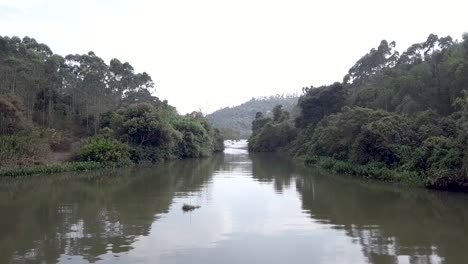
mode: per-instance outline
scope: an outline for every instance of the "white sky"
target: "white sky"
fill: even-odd
[[[147,0],[43,0],[0,0],[0,35],[34,37],[37,41],[47,44],[56,53],[63,55],[93,51],[108,62],[114,57],[131,63],[138,72],[147,71],[156,83],[156,95],[162,99],[166,99],[182,113],[200,109],[210,112],[225,106],[237,105],[253,97],[286,93],[299,93],[302,87],[313,85],[317,86],[342,80],[347,71],[359,58],[384,39],[396,41],[398,50],[404,50],[411,44],[425,41],[430,33],[461,39],[462,32],[468,32],[468,0],[423,1],[417,0],[398,0],[394,1],[364,0],[286,0],[282,1],[270,0],[167,0],[163,1]]]

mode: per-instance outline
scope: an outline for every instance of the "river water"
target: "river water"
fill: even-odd
[[[440,192],[369,182],[344,176],[331,175],[325,172],[304,167],[289,159],[271,154],[248,154],[245,142],[228,143],[225,153],[207,159],[174,161],[148,167],[138,167],[117,170],[28,177],[0,180],[0,263],[274,263],[327,263],[331,264],[358,263],[468,263],[468,194]],[[181,209],[184,203],[202,206],[190,212],[185,212]]]

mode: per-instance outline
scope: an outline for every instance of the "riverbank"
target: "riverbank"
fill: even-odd
[[[118,168],[132,166],[132,163],[105,163],[95,162],[89,161],[91,162],[71,162],[51,164],[37,165],[25,165],[8,167],[0,168],[0,177],[10,177],[27,176],[37,174],[49,174],[66,172],[77,171],[88,171],[101,169],[106,168]]]
[[[404,170],[400,168],[392,169],[385,166],[385,164],[376,162],[371,162],[364,165],[357,164],[349,161],[337,160],[329,157],[315,156],[303,156],[298,159],[303,162],[306,166],[315,167],[331,171],[336,173],[357,176],[372,179],[390,182],[397,182],[405,185],[417,187],[435,188],[435,186],[431,183],[429,179],[420,173],[413,171]]]

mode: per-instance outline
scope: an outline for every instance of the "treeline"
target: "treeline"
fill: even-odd
[[[229,139],[247,139],[251,134],[251,124],[255,117],[255,115],[258,111],[265,112],[266,115],[271,115],[270,109],[277,105],[283,105],[284,109],[292,112],[296,105],[299,96],[294,94],[290,95],[278,95],[266,97],[262,97],[254,98],[238,106],[223,108],[207,115],[208,120],[217,128],[222,132],[224,138]]]
[[[194,112],[184,116],[179,115],[174,107],[152,95],[155,91],[153,81],[147,73],[136,73],[129,63],[123,63],[117,59],[112,59],[109,64],[92,52],[82,55],[74,54],[63,57],[53,53],[49,47],[31,38],[0,37],[0,164],[7,165],[18,163],[46,162],[51,151],[60,152],[75,151],[76,157],[84,161],[141,161],[145,160],[154,161],[170,158],[181,158],[207,156],[213,152],[222,150],[223,144],[217,129],[213,128],[201,113]]]
[[[438,37],[432,33],[425,42],[414,44],[401,54],[395,50],[395,42],[382,41],[379,46],[362,57],[349,71],[342,81],[328,86],[303,88],[303,93],[298,102],[299,113],[296,118],[290,118],[288,113],[279,106],[274,108],[274,118],[266,117],[259,112],[252,124],[253,133],[249,141],[249,150],[254,151],[286,151],[296,156],[304,157],[307,163],[345,173],[394,181],[402,181],[425,185],[432,188],[468,190],[468,34],[463,34],[463,41],[455,41],[450,37]]]

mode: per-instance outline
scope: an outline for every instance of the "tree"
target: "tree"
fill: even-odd
[[[350,69],[348,73],[344,78],[344,83],[354,82],[359,83],[365,80],[387,68],[390,68],[394,66],[398,60],[399,54],[395,49],[396,44],[393,40],[390,44],[385,40],[382,40],[380,44],[377,49],[371,49],[369,53],[364,56],[352,67]]]
[[[299,115],[295,121],[297,127],[304,128],[310,125],[315,126],[323,117],[337,112],[344,106],[345,98],[345,93],[344,86],[339,83],[334,83],[333,85],[316,88],[311,88],[299,99],[298,104],[300,111]]]

